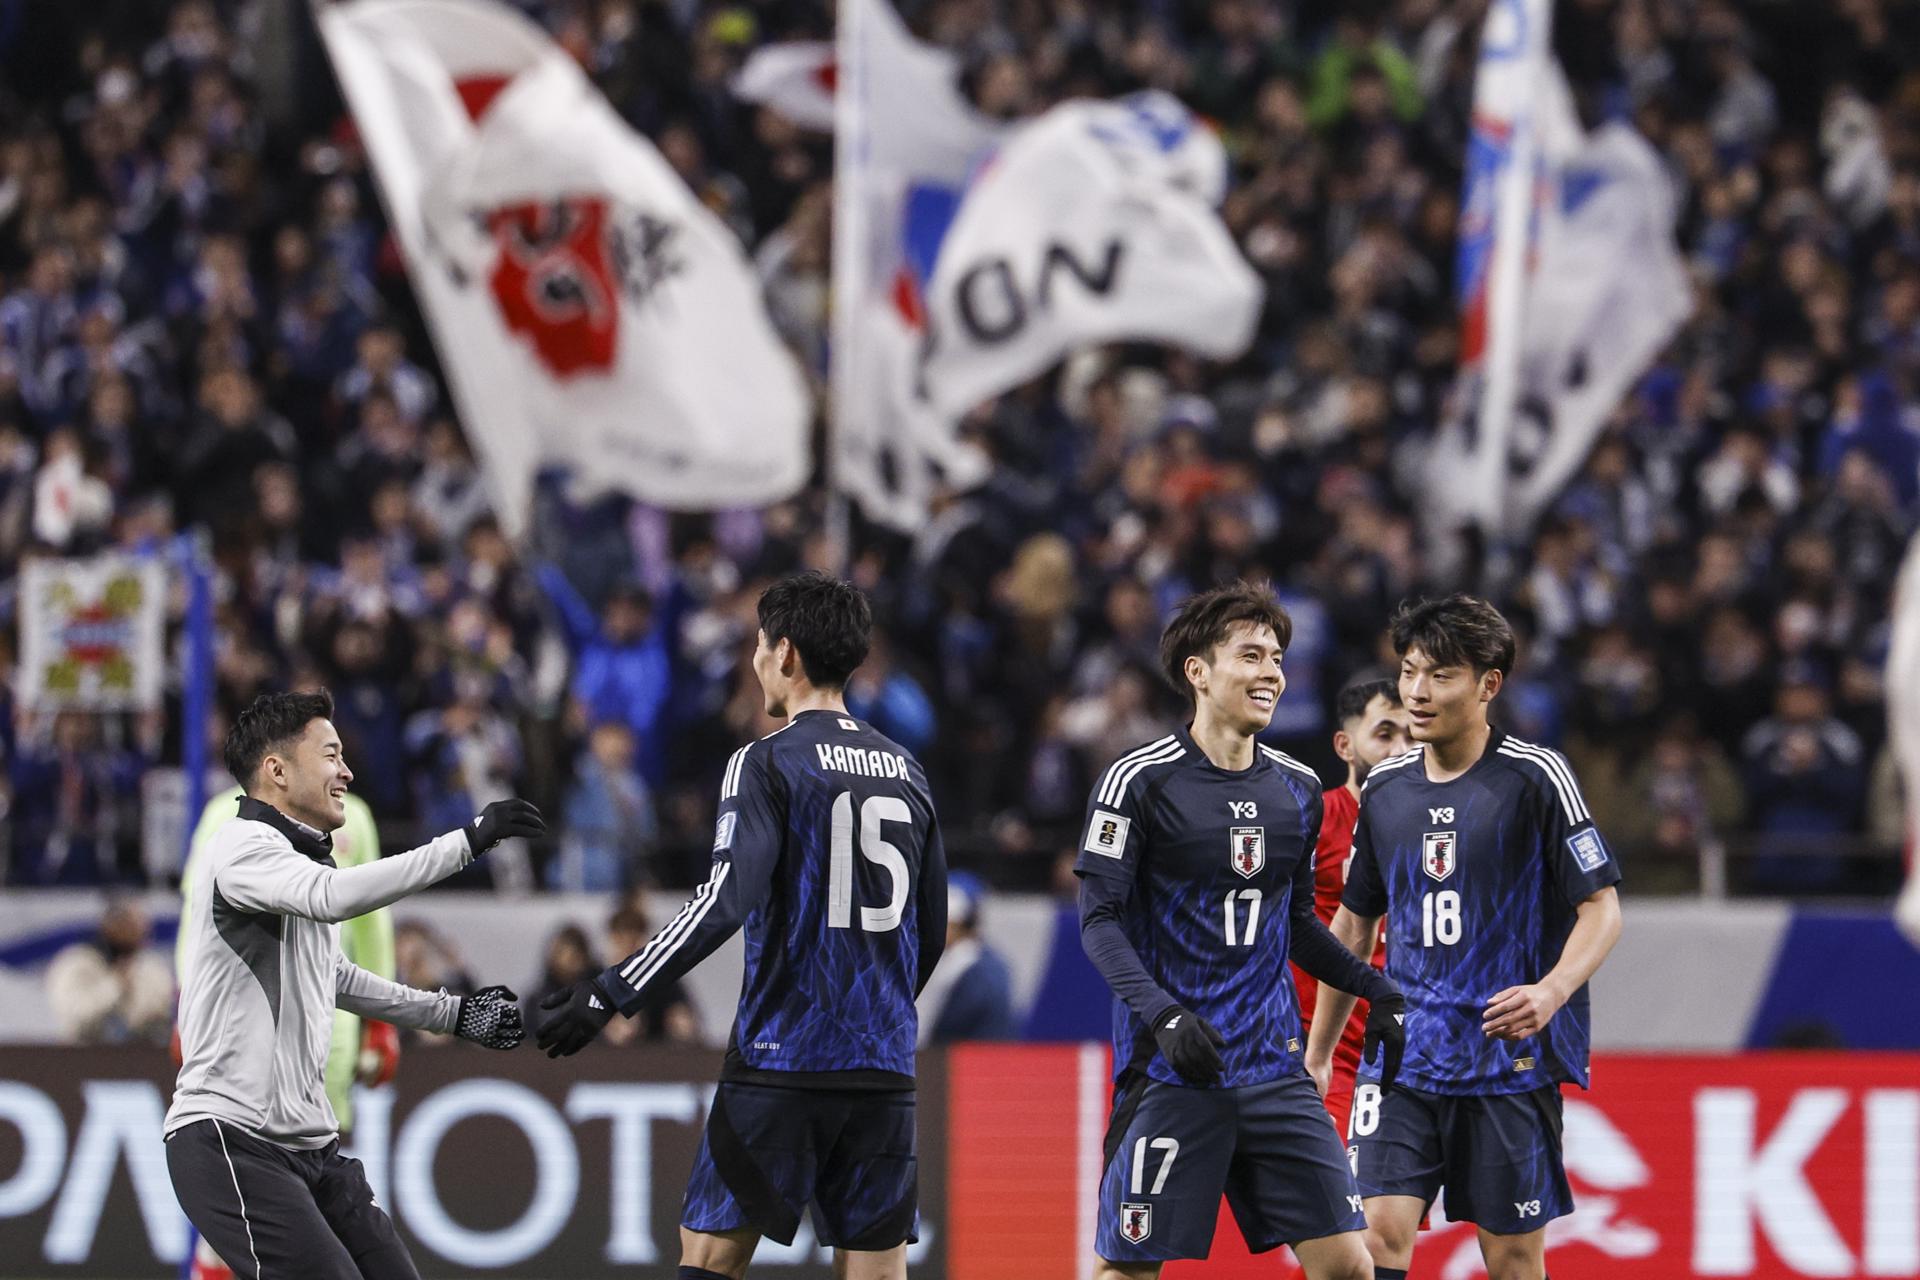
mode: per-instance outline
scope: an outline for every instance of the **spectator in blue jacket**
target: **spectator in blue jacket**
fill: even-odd
[[[852,676],[845,691],[848,710],[917,756],[924,756],[933,745],[938,727],[936,711],[925,689],[912,675],[895,665],[892,648],[883,629],[874,629],[868,658]]]
[[[678,617],[677,592],[670,592],[665,607],[656,611],[648,594],[636,584],[624,584],[615,588],[598,615],[557,566],[545,562],[535,568],[535,577],[554,607],[576,660],[571,685],[572,713],[584,726],[615,720],[627,725],[637,745],[636,768],[648,784],[656,788],[666,780],[665,744]]]
[[[941,1044],[968,1041],[1016,1039],[1010,970],[1005,960],[980,937],[980,918],[987,887],[976,877],[963,871],[949,874],[949,910],[946,952],[920,1001],[922,1042]]]
[[[652,795],[634,767],[636,745],[631,731],[621,721],[605,721],[593,727],[577,762],[574,781],[565,798],[563,831],[559,854],[546,868],[548,887],[569,891],[612,892],[654,880],[646,863],[659,837]]]

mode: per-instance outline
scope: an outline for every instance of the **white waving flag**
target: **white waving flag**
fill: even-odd
[[[936,469],[962,485],[981,476],[985,463],[955,440],[953,427],[916,394],[914,362],[926,327],[923,295],[972,167],[997,143],[1003,127],[975,112],[957,88],[958,64],[950,54],[915,41],[887,0],[840,0],[837,37],[831,382],[833,405],[832,456],[835,483],[874,519],[908,529],[924,520]]]
[[[765,45],[754,49],[731,83],[732,92],[740,99],[772,108],[798,125],[821,132],[831,132],[835,124],[835,86],[837,79],[834,45],[824,41],[799,41]]]
[[[1446,523],[1477,522],[1493,532],[1523,533],[1583,463],[1610,414],[1691,312],[1691,289],[1674,240],[1675,204],[1659,155],[1632,129],[1613,123],[1588,134],[1577,120],[1568,88],[1550,53],[1548,0],[1494,0],[1484,24],[1459,235],[1458,287],[1464,323],[1458,413],[1441,434],[1431,473],[1432,511]]]
[[[791,496],[807,479],[809,409],[804,380],[773,330],[743,248],[646,141],[623,123],[581,71],[535,24],[493,0],[353,0],[320,8],[320,29],[362,135],[465,425],[475,439],[508,531],[524,528],[533,474],[544,465],[569,467],[577,492],[615,488],[677,510],[760,504]]]
[[[1079,347],[1129,340],[1164,342],[1216,360],[1240,356],[1255,336],[1264,290],[1215,211],[1226,185],[1227,160],[1218,138],[1169,95],[1151,91],[1112,101],[1077,101],[1059,105],[1021,128],[974,181],[943,244],[927,297],[931,341],[921,369],[925,393],[940,412],[951,418],[1036,376]]]
[[[1920,948],[1920,850],[1915,849],[1920,843],[1920,537],[1914,538],[1896,583],[1893,618],[1885,678],[1890,734],[1903,787],[1910,856],[1907,885],[1896,906],[1896,921],[1912,943]]]

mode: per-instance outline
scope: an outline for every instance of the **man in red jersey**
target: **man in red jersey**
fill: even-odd
[[[1349,863],[1362,783],[1375,764],[1410,749],[1409,720],[1393,681],[1382,679],[1352,682],[1337,696],[1334,749],[1349,768],[1343,785],[1323,792],[1323,817],[1315,854],[1315,911],[1323,920],[1330,920],[1339,906]],[[1347,1132],[1348,1118],[1361,1051],[1365,1019],[1358,1006],[1335,1051],[1330,1077],[1316,1075],[1328,1110],[1343,1137]],[[1293,975],[1299,994],[1303,1027],[1310,1027],[1319,983],[1294,966]],[[1371,959],[1376,969],[1385,967],[1384,930]]]

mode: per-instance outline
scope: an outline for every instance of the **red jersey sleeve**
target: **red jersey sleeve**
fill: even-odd
[[[1343,786],[1323,791],[1323,815],[1319,839],[1315,851],[1315,910],[1320,919],[1330,922],[1341,902],[1359,809],[1359,801]],[[1296,966],[1291,966],[1299,1000],[1303,1031],[1310,1028],[1319,983]],[[1336,1055],[1344,1066],[1358,1062],[1359,1046],[1364,1034],[1363,1004],[1354,1013]],[[1375,968],[1385,969],[1384,927],[1371,961]]]

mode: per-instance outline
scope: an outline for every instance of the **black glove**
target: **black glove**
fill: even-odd
[[[543,817],[533,804],[523,799],[512,798],[491,803],[465,829],[473,855],[477,857],[505,839],[521,837],[531,838],[543,835],[548,831]]]
[[[573,1055],[583,1048],[597,1036],[616,1011],[592,981],[582,981],[551,993],[539,1002],[540,1009],[554,1011],[538,1021],[536,1044],[551,1058]]]
[[[525,1033],[518,997],[508,987],[496,985],[485,988],[462,999],[457,1017],[455,1035],[494,1050],[512,1050],[523,1040]]]
[[[1405,996],[1396,989],[1389,994],[1379,996],[1371,1002],[1365,1026],[1362,1054],[1363,1062],[1371,1059],[1377,1046],[1382,1049],[1381,1071],[1379,1085],[1383,1092],[1391,1087],[1397,1075],[1405,1049]]]
[[[1160,1015],[1153,1033],[1161,1053],[1182,1078],[1196,1085],[1211,1085],[1219,1079],[1224,1066],[1217,1047],[1225,1043],[1221,1034],[1202,1018],[1177,1005]]]

